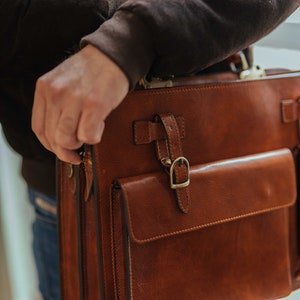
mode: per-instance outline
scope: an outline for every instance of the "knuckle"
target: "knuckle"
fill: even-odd
[[[47,84],[47,80],[48,81],[46,76],[42,76],[38,78],[36,82],[36,87],[37,89],[42,88]]]
[[[66,87],[63,83],[58,80],[54,80],[50,78],[49,79],[47,75],[44,75],[37,80],[36,84],[36,88],[37,90],[46,91],[47,95],[49,96],[49,95],[55,98],[62,95],[64,92],[66,88]]]
[[[75,126],[75,122],[74,118],[71,117],[73,116],[64,116],[59,122],[57,129],[62,133],[68,135],[66,134],[74,133],[76,129]]]
[[[64,92],[65,90],[65,86],[57,82],[53,81],[48,84],[48,87],[49,95],[50,93],[53,98],[54,96],[54,99],[58,99]]]
[[[80,161],[80,159],[77,154],[70,150],[58,147],[55,149],[55,153],[60,160],[67,162],[75,163],[79,163]]]
[[[69,150],[73,150],[79,148],[81,145],[82,147],[82,142],[80,142],[76,140],[71,138],[67,139],[68,138],[64,138],[61,136],[57,136],[56,140],[56,144],[61,147]]]
[[[98,136],[94,135],[95,136],[91,135],[85,135],[84,137],[84,141],[85,143],[93,145],[98,143],[100,142],[100,138]]]
[[[95,144],[100,143],[103,130],[103,126],[98,126],[98,124],[86,124],[86,125],[81,127],[81,129],[78,133],[78,140],[80,140],[85,143],[90,144]]]
[[[78,141],[75,132],[72,132],[60,131],[58,129],[55,135],[55,144],[59,146],[60,147],[71,150],[79,148],[82,144],[82,142]]]
[[[100,108],[102,103],[101,102],[99,96],[95,95],[87,95],[85,98],[84,109],[88,110],[92,112],[96,109]]]
[[[59,159],[66,162],[70,162],[70,160],[69,155],[64,152],[65,151],[56,150],[55,153]]]
[[[43,127],[35,123],[33,123],[32,126],[32,131],[39,137],[43,137],[45,134]]]

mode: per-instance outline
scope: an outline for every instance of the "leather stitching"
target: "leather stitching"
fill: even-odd
[[[208,90],[221,89],[227,88],[238,87],[239,89],[243,87],[247,87],[255,85],[257,88],[258,84],[263,85],[265,84],[265,81],[272,80],[280,80],[277,78],[264,78],[266,79],[261,79],[258,83],[257,81],[253,82],[248,81],[242,82],[241,81],[235,82],[230,82],[219,84],[208,83],[208,84],[204,83],[204,84],[200,86],[190,87],[182,87],[172,88],[172,90],[165,89],[151,90],[152,91],[147,90],[147,91],[150,95],[150,93],[157,95],[164,94],[162,95],[169,94],[175,94],[185,92],[189,92]],[[289,81],[294,78],[295,80],[297,79],[296,74],[295,77],[290,76],[289,78],[288,75],[285,79]],[[139,91],[135,91],[134,96],[139,97],[138,94],[143,93],[143,90]],[[284,78],[279,79],[282,81],[283,79]]]
[[[112,262],[113,275],[114,289],[115,298],[120,300],[120,294],[119,289],[117,285],[117,278],[115,277],[119,276],[118,273],[116,258],[115,247],[116,249],[115,242],[115,227],[114,223],[115,215],[114,217],[115,207],[115,201],[120,200],[116,198],[118,197],[119,199],[117,192],[114,190],[113,189],[111,200],[112,198],[111,204],[112,202],[111,217],[111,221],[110,219],[111,225],[112,234],[111,237],[111,242]]]
[[[162,238],[167,237],[178,234],[190,232],[195,230],[205,228],[210,226],[228,222],[247,217],[256,215],[262,213],[270,212],[275,210],[280,209],[286,208],[290,206],[295,202],[293,201],[292,201],[286,204],[272,207],[267,209],[260,210],[256,210],[251,212],[238,215],[234,217],[225,218],[217,221],[215,221],[200,225],[191,227],[184,229],[180,230],[176,230],[165,234],[161,234],[151,237],[152,238],[140,239],[136,238],[136,237],[133,231],[132,220],[130,212],[130,208],[127,201],[128,196],[127,192],[123,190],[126,196],[125,200],[127,204],[128,218],[131,230],[131,236],[134,241],[138,243],[143,243],[153,241]]]

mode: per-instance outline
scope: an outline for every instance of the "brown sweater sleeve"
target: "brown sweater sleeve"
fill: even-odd
[[[96,31],[82,39],[81,43],[82,47],[89,43],[95,46],[116,62],[127,75],[133,88],[138,80],[149,72],[155,76],[183,75],[199,71],[227,57],[231,54],[248,46],[270,32],[295,10],[299,6],[300,0],[254,0],[250,1],[240,0],[192,0],[188,1],[176,0],[129,0],[122,4],[112,17],[101,25]]]

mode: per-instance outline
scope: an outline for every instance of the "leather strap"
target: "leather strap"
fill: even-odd
[[[283,123],[288,123],[296,121],[300,119],[300,97],[297,101],[290,99],[282,100],[281,103],[281,107],[282,119]]]
[[[77,238],[78,242],[77,246],[78,256],[78,269],[80,296],[80,300],[85,299],[86,283],[86,279],[87,277],[85,265],[86,265],[85,246],[84,240],[85,232],[85,224],[84,220],[85,214],[85,208],[84,204],[82,200],[83,196],[83,187],[85,186],[85,182],[83,174],[82,164],[79,166],[75,166],[76,190],[76,208],[77,230]]]
[[[177,202],[180,209],[183,213],[187,213],[189,211],[191,203],[189,189],[188,190],[189,180],[189,164],[187,160],[183,155],[180,132],[177,122],[173,114],[169,113],[162,113],[164,114],[159,114],[154,117],[154,121],[162,124],[166,135],[166,139],[159,139],[155,141],[156,146],[157,158],[165,167],[169,169],[170,181],[170,186],[175,190],[176,194]]]
[[[92,146],[84,145],[84,150],[81,154],[82,158],[82,163],[78,166],[74,166],[75,179],[76,199],[76,204],[77,232],[78,248],[77,246],[78,256],[78,270],[80,287],[80,300],[87,299],[88,288],[87,259],[87,246],[89,237],[87,233],[86,223],[88,223],[87,210],[86,206],[88,201],[93,201],[95,215],[97,236],[97,258],[99,277],[100,295],[100,299],[104,299],[104,288],[102,270],[103,270],[101,260],[102,262],[101,237],[100,218],[98,214],[99,210],[98,203],[98,189],[96,177],[95,166],[92,149]]]
[[[137,145],[148,144],[154,141],[158,140],[165,139],[166,135],[162,125],[163,124],[149,121],[145,121],[141,120],[143,121],[136,121],[135,120],[133,129],[134,131],[134,143]],[[184,118],[179,116],[175,117],[179,130],[180,138],[184,138],[185,136],[185,131]]]
[[[85,146],[84,151],[84,155],[82,163],[82,167],[84,172],[85,182],[83,195],[84,197],[84,201],[86,202],[90,200],[92,194],[94,177],[93,171],[92,156],[90,148],[90,146],[86,145]]]

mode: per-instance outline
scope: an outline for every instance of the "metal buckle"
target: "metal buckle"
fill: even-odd
[[[190,183],[190,166],[188,160],[184,157],[177,157],[172,163],[170,167],[170,185],[171,189],[178,189],[187,187]],[[176,166],[178,165],[182,165],[183,164],[186,166],[187,170],[187,179],[185,182],[179,183],[174,183],[174,171]]]

